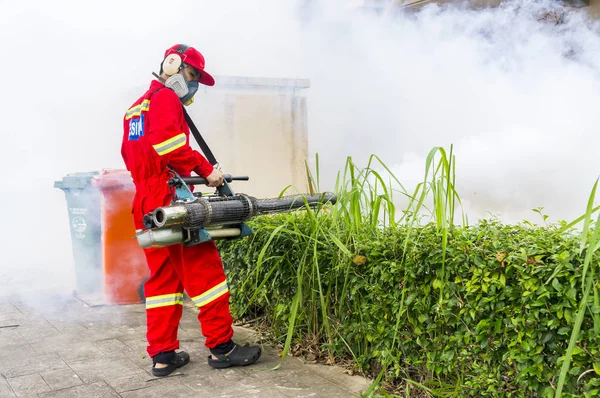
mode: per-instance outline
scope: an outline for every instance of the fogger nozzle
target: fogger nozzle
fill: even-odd
[[[185,220],[187,216],[187,210],[184,206],[180,205],[173,205],[175,206],[161,207],[157,208],[153,213],[153,218],[154,224],[158,227],[164,227],[169,226],[178,225],[182,224]]]

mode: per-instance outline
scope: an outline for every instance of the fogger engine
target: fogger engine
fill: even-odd
[[[177,244],[189,246],[211,240],[243,238],[255,232],[244,223],[255,216],[293,211],[308,207],[313,208],[329,203],[333,204],[337,201],[334,194],[291,195],[278,198],[258,199],[250,195],[234,193],[228,183],[237,180],[248,180],[248,177],[234,177],[227,174],[224,179],[224,184],[217,189],[215,194],[209,195],[193,194],[188,185],[207,184],[206,180],[200,177],[180,177],[176,175],[169,181],[169,185],[175,189],[175,197],[169,206],[159,207],[144,216],[144,230],[137,231],[137,240],[142,248],[161,247]]]

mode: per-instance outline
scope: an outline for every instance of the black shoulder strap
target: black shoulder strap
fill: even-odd
[[[212,152],[205,141],[200,134],[198,130],[191,119],[185,108],[182,103],[182,108],[184,115],[186,121],[198,144],[202,150],[206,157],[209,162],[214,166],[218,163]],[[161,89],[166,87],[160,87],[151,94],[152,95]]]
[[[182,106],[184,115],[187,123],[197,142],[200,147],[204,153],[208,161],[214,166],[218,163],[212,152],[200,134],[187,112],[184,105]]]

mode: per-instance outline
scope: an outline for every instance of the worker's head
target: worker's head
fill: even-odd
[[[166,50],[163,61],[160,68],[160,76],[166,86],[174,90],[180,98],[183,104],[187,105],[191,104],[200,83],[212,87],[215,83],[214,78],[204,70],[205,64],[205,60],[202,54],[194,48],[183,44],[177,44]]]

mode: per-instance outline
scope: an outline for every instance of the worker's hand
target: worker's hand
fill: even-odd
[[[208,184],[206,184],[210,187],[217,187],[222,185],[224,180],[223,174],[218,170],[214,169],[212,173],[206,177]]]

